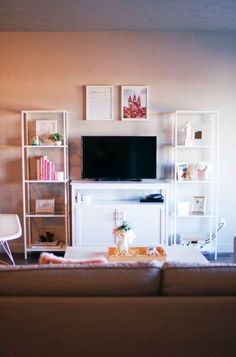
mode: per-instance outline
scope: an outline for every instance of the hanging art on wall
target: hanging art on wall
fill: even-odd
[[[148,119],[148,87],[146,86],[122,86],[121,89],[121,120],[128,120],[132,121],[136,120],[140,121],[144,120],[144,121]]]
[[[96,121],[105,120],[113,120],[113,87],[111,86],[86,86],[86,119],[89,120],[98,120]]]

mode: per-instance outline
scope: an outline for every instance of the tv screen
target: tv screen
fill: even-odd
[[[82,177],[97,180],[131,180],[152,179],[156,178],[156,136],[82,136]]]

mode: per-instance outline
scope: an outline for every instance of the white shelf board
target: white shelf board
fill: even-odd
[[[188,215],[177,215],[174,217],[178,218],[182,218],[186,219],[193,218],[215,218],[215,215],[208,214],[198,215],[190,214]]]
[[[138,206],[136,207],[145,206],[164,206],[164,202],[141,202],[138,200],[132,200],[134,201],[126,200],[121,201],[119,200],[109,200],[105,201],[101,200],[93,200],[89,203],[85,203],[82,201],[77,202],[77,205],[80,205],[84,207],[86,206],[89,207],[96,206],[94,205],[103,207],[106,206],[110,206],[114,207],[114,205],[121,206]]]
[[[40,183],[38,184],[45,183],[66,183],[70,180],[66,179],[68,180],[24,180],[25,183]]]
[[[50,110],[45,109],[47,110],[22,110],[22,113],[28,114],[35,113],[66,113],[68,112],[62,109]]]
[[[39,149],[44,148],[66,148],[69,146],[67,145],[24,145],[24,148],[31,148],[36,149],[41,148]]]
[[[26,213],[26,215],[25,216],[29,218],[29,217],[34,218],[40,218],[44,217],[42,218],[54,217],[56,218],[67,217],[67,214],[42,214],[30,213]]]
[[[136,181],[99,181],[97,182],[93,180],[72,180],[70,184],[71,184],[71,186],[77,190],[115,190],[123,190],[127,189],[128,190],[143,190],[147,189],[148,190],[150,189],[155,190],[164,189],[168,189],[170,185],[170,181],[150,180],[144,180],[140,182]]]
[[[212,149],[212,146],[208,145],[176,145],[176,148],[185,149]]]
[[[66,245],[63,245],[63,246],[59,248],[43,246],[39,247],[35,248],[37,247],[32,248],[30,245],[27,249],[28,252],[40,252],[44,251],[51,252],[64,252],[66,248]]]
[[[212,180],[176,180],[176,183],[179,184],[203,184],[210,183],[208,184],[215,182]]]

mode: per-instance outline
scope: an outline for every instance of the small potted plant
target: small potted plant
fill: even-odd
[[[54,144],[59,146],[62,145],[63,137],[64,136],[59,133],[55,133],[51,134],[48,138],[52,141],[55,143]]]

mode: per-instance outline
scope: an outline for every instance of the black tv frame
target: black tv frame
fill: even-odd
[[[140,181],[143,179],[156,179],[157,167],[157,140],[156,136],[134,136],[130,135],[124,136],[96,136],[91,135],[89,136],[82,136],[81,140],[82,144],[82,168],[81,175],[83,179],[92,179],[96,181]],[[131,148],[137,146],[138,154],[134,156],[134,159],[130,158],[120,170],[120,172],[124,171],[120,176],[116,173],[109,174],[105,173],[106,169],[103,165],[103,174],[94,174],[92,169],[88,167],[86,161],[94,159],[89,158],[90,153],[85,151],[85,145],[88,151],[92,149],[87,147],[89,140],[94,141],[94,145],[100,140],[104,140],[104,144],[107,151],[110,151],[110,163],[107,163],[107,170],[112,169],[111,162],[111,157],[115,160],[115,153],[119,153],[119,155],[116,159],[116,164],[120,164],[119,162],[124,154],[122,150],[125,146],[128,147],[128,140]],[[132,175],[130,167],[131,162],[133,165],[133,171],[137,170],[138,174]],[[118,152],[112,152],[112,144],[117,146]],[[98,163],[92,162],[91,166],[95,167]],[[130,156],[133,152],[130,148],[130,152],[126,154]],[[142,160],[141,163],[137,163],[138,158]],[[120,141],[118,148],[117,141]],[[148,164],[148,169],[144,166]],[[101,160],[100,164],[104,165]],[[125,170],[128,175],[124,174]],[[149,140],[149,148],[147,145]],[[110,145],[109,148],[105,145]]]

